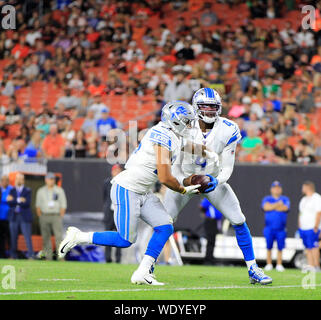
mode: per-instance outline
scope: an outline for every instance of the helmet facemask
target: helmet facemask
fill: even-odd
[[[206,104],[198,103],[197,105],[198,115],[200,119],[206,123],[214,123],[217,119],[221,113],[222,106],[219,104]]]
[[[176,118],[172,119],[172,123],[171,127],[175,133],[181,136],[186,136],[184,135],[188,134],[188,130],[193,128],[194,126],[195,128],[195,119],[191,119],[186,117],[181,117],[183,118]]]

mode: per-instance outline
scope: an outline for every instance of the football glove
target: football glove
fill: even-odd
[[[214,177],[211,175],[207,175],[211,180],[208,184],[208,188],[206,189],[205,190],[203,193],[208,193],[214,190],[216,189],[214,188],[216,188],[218,184],[218,180]]]
[[[180,193],[182,194],[186,194],[184,195],[199,193],[199,192],[198,188],[202,185],[199,184],[197,185],[193,185],[185,187],[184,186],[184,190]]]

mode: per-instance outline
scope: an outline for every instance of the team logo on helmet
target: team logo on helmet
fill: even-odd
[[[197,115],[193,106],[186,102],[182,101],[175,101],[167,103],[163,108],[161,118],[163,122],[169,126],[174,132],[180,135],[185,135],[186,129],[191,128],[193,124],[197,118]]]
[[[172,113],[171,118],[172,120],[175,117],[179,117],[177,116],[182,115],[186,116],[187,115],[187,111],[185,107],[181,105],[181,106],[178,107],[175,112]]]

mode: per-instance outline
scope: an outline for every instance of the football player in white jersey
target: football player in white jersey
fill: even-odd
[[[63,258],[70,249],[79,244],[92,244],[125,248],[131,246],[136,240],[138,219],[141,219],[154,228],[154,232],[148,244],[146,252],[138,268],[131,277],[131,282],[137,284],[163,285],[155,279],[151,270],[161,251],[173,231],[173,221],[158,198],[150,191],[157,179],[173,191],[182,194],[187,194],[197,193],[200,185],[183,187],[172,174],[171,169],[172,163],[181,151],[181,139],[193,126],[197,117],[195,109],[187,102],[175,101],[165,105],[162,110],[162,121],[147,131],[140,144],[130,157],[125,166],[125,170],[120,173],[112,180],[111,197],[114,209],[114,218],[117,231],[95,232],[82,232],[74,227],[69,227],[65,238],[59,246],[59,257]]]
[[[192,130],[188,132],[192,135],[187,139],[196,144],[200,144],[206,147],[205,153],[207,157],[203,157],[201,151],[200,154],[181,153],[172,167],[173,174],[183,186],[191,186],[191,178],[196,174],[207,175],[210,179],[208,187],[205,191],[204,195],[230,222],[234,227],[238,244],[243,253],[244,258],[247,265],[251,283],[256,283],[267,284],[272,282],[271,278],[265,275],[263,271],[257,266],[254,254],[251,235],[240,207],[238,199],[230,186],[227,182],[233,172],[237,142],[242,138],[237,124],[232,121],[220,116],[222,105],[221,99],[218,93],[214,90],[210,88],[201,88],[194,94],[192,103],[198,113],[199,120],[197,126]],[[193,195],[183,195],[167,190],[165,196],[164,205],[167,211],[175,221],[179,213],[189,201]]]

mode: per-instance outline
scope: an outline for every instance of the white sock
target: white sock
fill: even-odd
[[[79,232],[77,235],[77,239],[80,245],[81,244],[92,244],[93,242],[93,232]]]
[[[148,272],[152,265],[155,261],[156,260],[152,257],[148,255],[144,255],[144,256],[137,270],[144,272]]]
[[[248,260],[250,261],[245,261],[248,269],[248,271],[253,264],[256,264],[256,260]]]

